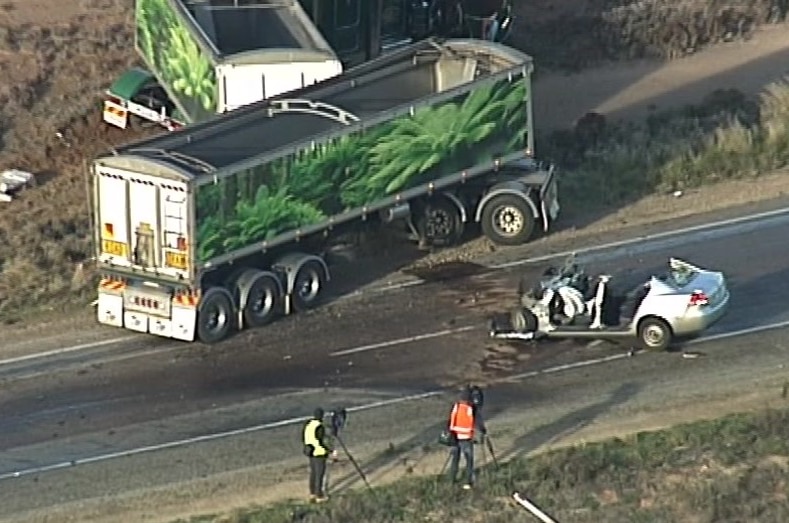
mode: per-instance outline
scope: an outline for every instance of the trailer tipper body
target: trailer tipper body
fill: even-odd
[[[456,244],[471,225],[478,223],[485,235],[498,244],[513,245],[528,241],[538,225],[546,231],[559,212],[554,171],[534,161],[530,77],[533,64],[528,56],[499,44],[475,40],[423,41],[398,50],[319,83],[162,136],[123,146],[93,161],[97,260],[103,276],[99,289],[98,319],[101,323],[188,341],[216,342],[234,330],[265,325],[279,315],[314,308],[325,293],[331,270],[320,254],[337,235],[362,226],[400,224],[424,242],[440,245]]]
[[[204,121],[217,113],[223,113],[253,102],[308,85],[340,73],[343,65],[297,1],[253,0],[135,0],[135,47],[148,69],[134,68],[127,71],[108,88],[103,117],[105,122],[123,128],[128,125],[132,116],[158,123],[171,130],[189,123]]]

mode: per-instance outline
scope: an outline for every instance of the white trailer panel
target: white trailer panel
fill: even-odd
[[[97,224],[101,232],[99,263],[119,268],[130,269],[149,274],[189,279],[189,260],[188,251],[192,242],[188,232],[188,208],[187,187],[185,183],[110,167],[98,165],[96,169],[98,207]]]
[[[233,63],[217,66],[217,73],[220,79],[220,92],[218,112],[231,111],[242,106],[307,86],[335,76],[342,73],[342,64],[337,60],[328,60],[321,62],[291,62],[237,65]]]

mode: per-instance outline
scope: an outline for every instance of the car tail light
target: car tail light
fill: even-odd
[[[700,291],[696,291],[691,294],[689,305],[692,306],[701,306],[706,305],[710,302],[706,294]]]

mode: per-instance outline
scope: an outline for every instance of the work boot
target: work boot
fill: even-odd
[[[329,498],[327,495],[323,495],[316,498],[316,503],[321,503],[325,502],[329,500]]]
[[[465,490],[470,490],[472,487],[473,486],[469,483],[466,483],[461,487]]]

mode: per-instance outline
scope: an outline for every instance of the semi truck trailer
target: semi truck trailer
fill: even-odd
[[[223,0],[135,0],[135,48],[148,69],[134,67],[125,72],[107,89],[103,112],[104,122],[124,129],[135,121],[155,122],[171,131],[190,123],[203,121],[218,113],[223,113],[253,102],[311,84],[342,72],[342,63],[297,1]]]
[[[424,243],[450,246],[478,228],[497,245],[517,245],[528,241],[538,228],[547,230],[559,212],[555,169],[535,160],[531,92],[532,58],[501,44],[471,39],[428,40],[401,48],[317,84],[246,106],[208,121],[150,139],[124,145],[94,159],[91,167],[97,264],[102,275],[98,290],[97,311],[99,323],[186,341],[218,342],[237,330],[267,325],[278,316],[315,308],[326,295],[332,271],[323,254],[341,235],[371,227],[400,226]]]
[[[128,69],[107,89],[103,107],[103,122],[124,129],[133,124],[153,122],[171,131],[247,104],[298,88],[340,73],[344,67],[356,65],[397,47],[428,36],[478,36],[484,27],[496,27],[490,39],[503,39],[512,27],[510,0],[494,0],[492,8],[479,0],[201,0],[135,0],[135,47],[145,66]]]

